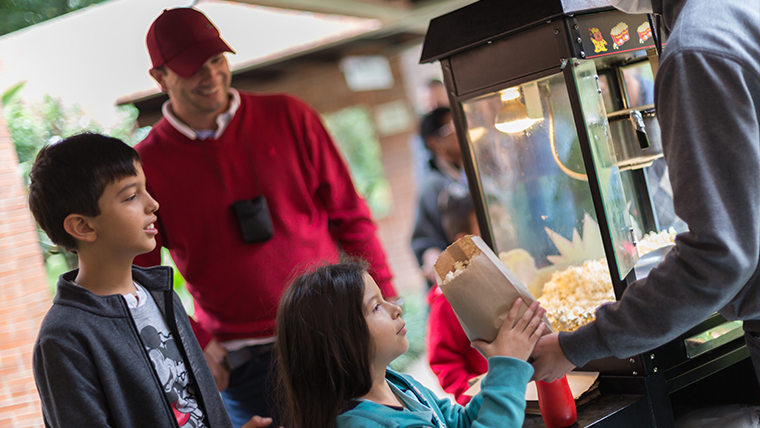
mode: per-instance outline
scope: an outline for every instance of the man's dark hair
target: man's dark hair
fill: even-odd
[[[457,235],[461,233],[470,234],[474,232],[470,223],[471,214],[474,212],[474,203],[467,188],[463,185],[457,182],[453,182],[443,189],[439,195],[438,202],[442,224],[447,240],[452,244],[455,240]]]
[[[98,202],[107,185],[125,177],[138,175],[134,163],[139,161],[139,156],[134,149],[118,139],[94,133],[83,133],[43,147],[39,152],[31,169],[28,201],[30,209],[36,221],[54,243],[72,252],[76,251],[76,240],[64,230],[64,219],[71,214],[78,214],[94,217],[100,214]]]
[[[371,369],[371,338],[364,312],[364,276],[366,264],[355,261],[320,267],[296,279],[283,295],[277,314],[277,351],[280,380],[287,409],[281,409],[287,425],[292,428],[332,427],[339,413],[345,410],[352,399],[367,394],[372,386]]]
[[[446,120],[451,114],[451,109],[448,107],[440,107],[433,110],[422,119],[420,127],[420,135],[423,141],[426,142],[428,137],[434,134],[442,127],[446,124]]]

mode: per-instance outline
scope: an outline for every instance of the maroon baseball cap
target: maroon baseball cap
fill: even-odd
[[[164,10],[160,16],[154,20],[147,34],[146,42],[152,62],[153,69],[165,65],[181,77],[189,78],[210,58],[222,52],[228,52],[235,53],[221,38],[218,30],[203,13],[193,8],[176,8],[168,10]]]

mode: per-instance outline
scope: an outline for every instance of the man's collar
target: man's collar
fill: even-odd
[[[240,106],[241,100],[239,92],[235,88],[230,88],[229,93],[231,97],[229,107],[227,111],[218,115],[216,119],[217,128],[213,135],[213,139],[218,139],[232,120]],[[162,105],[162,112],[164,117],[175,129],[188,138],[192,140],[199,139],[195,130],[180,120],[173,112],[171,105],[171,98]]]

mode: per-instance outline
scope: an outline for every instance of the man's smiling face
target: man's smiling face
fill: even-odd
[[[169,68],[164,66],[165,71],[153,70],[151,73],[164,91],[168,93],[171,100],[171,106],[175,114],[190,126],[195,128],[194,122],[199,121],[206,122],[215,120],[218,115],[224,112],[228,108],[231,74],[227,60],[223,52],[210,58],[189,78],[183,78]]]

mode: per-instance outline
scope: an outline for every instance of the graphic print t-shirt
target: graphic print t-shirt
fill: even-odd
[[[139,284],[135,283],[137,290],[136,295],[130,294],[124,297],[131,312],[141,339],[163,388],[165,394],[171,404],[174,415],[180,427],[193,428],[205,428],[203,411],[199,407],[194,395],[194,386],[185,367],[185,362],[173,337],[167,326],[166,322],[152,296]]]

